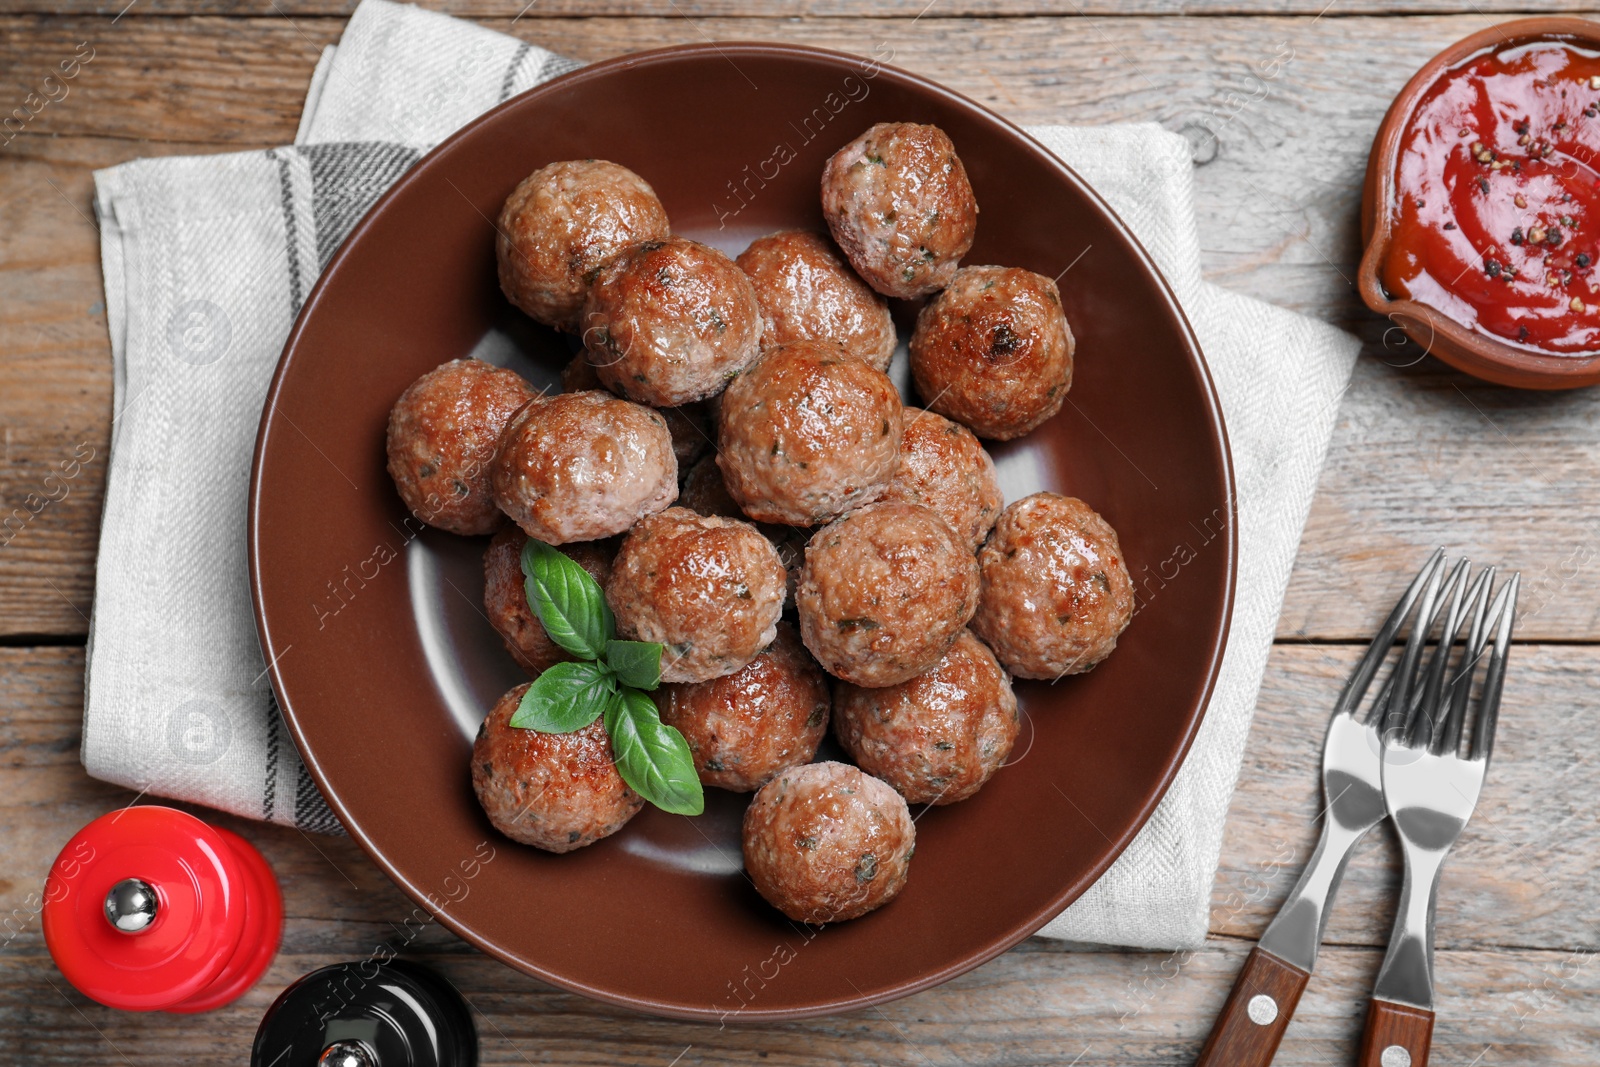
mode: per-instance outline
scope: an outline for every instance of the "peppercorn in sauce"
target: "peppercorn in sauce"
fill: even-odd
[[[1395,177],[1396,201],[1389,206],[1394,241],[1380,280],[1390,295],[1418,300],[1479,331],[1549,353],[1600,351],[1600,159],[1600,55],[1552,41],[1482,52],[1443,74],[1421,99],[1403,135]]]

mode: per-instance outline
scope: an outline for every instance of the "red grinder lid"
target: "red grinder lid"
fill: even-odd
[[[245,923],[245,873],[232,846],[214,829],[196,817],[169,807],[146,805],[113,811],[89,823],[65,845],[47,878],[42,923],[47,946],[64,976],[83,994],[107,1006],[125,1010],[161,1010],[194,996],[216,979],[240,945]],[[123,930],[113,924],[111,914],[122,916]],[[153,889],[153,910],[146,896]]]

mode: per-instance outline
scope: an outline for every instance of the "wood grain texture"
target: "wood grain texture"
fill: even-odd
[[[886,39],[904,66],[944,81],[1020,122],[1155,120],[1194,139],[1198,150],[1197,205],[1206,273],[1221,284],[1353,326],[1370,342],[1347,395],[1281,619],[1282,636],[1350,640],[1369,634],[1383,599],[1360,593],[1409,568],[1438,540],[1477,559],[1523,568],[1528,592],[1520,636],[1543,640],[1600,640],[1600,547],[1588,514],[1600,501],[1599,390],[1557,395],[1518,393],[1478,383],[1385,338],[1386,324],[1361,309],[1349,284],[1357,253],[1356,192],[1367,143],[1389,98],[1416,65],[1438,48],[1491,20],[1478,16],[1413,18],[965,19],[854,19],[595,18],[499,20],[495,26],[587,59],[708,36],[778,38],[865,52]],[[291,138],[314,57],[339,31],[338,19],[130,18],[116,24],[93,18],[0,17],[0,63],[19,92],[86,38],[97,48],[65,99],[48,107],[0,155],[0,339],[17,358],[0,363],[0,420],[10,446],[0,467],[0,520],[27,507],[51,471],[85,441],[103,461],[110,380],[90,198],[90,170],[141,155],[257,148]],[[104,466],[94,462],[62,501],[50,502],[0,554],[0,634],[84,634]],[[1270,81],[1262,76],[1285,44],[1294,55]]]
[[[1427,1067],[1435,1018],[1434,1012],[1375,999],[1370,1002],[1358,1056],[1358,1067],[1396,1067],[1399,1063],[1409,1067]]]
[[[1521,646],[1511,653],[1494,758],[1475,814],[1453,850],[1440,878],[1436,924],[1438,943],[1456,949],[1490,949],[1502,945],[1531,946],[1558,953],[1600,951],[1600,915],[1594,906],[1593,857],[1600,852],[1600,829],[1590,808],[1598,788],[1592,772],[1594,754],[1600,751],[1600,719],[1594,715],[1600,669],[1600,650],[1590,646]],[[1281,644],[1273,649],[1227,825],[1221,864],[1214,888],[1211,930],[1247,940],[1258,937],[1291,889],[1316,842],[1324,800],[1318,780],[1323,736],[1333,702],[1362,649]],[[1388,826],[1370,833],[1350,859],[1324,938],[1328,943],[1384,946],[1388,942],[1400,886],[1401,858]]]
[[[1270,1067],[1310,977],[1308,973],[1257,947],[1251,950],[1201,1051],[1195,1067]]]
[[[1192,1064],[1253,940],[1292,879],[1295,860],[1274,841],[1309,851],[1317,806],[1309,792],[1325,710],[1347,663],[1321,663],[1324,649],[1285,645],[1276,649],[1232,812],[1213,904],[1213,940],[1194,952],[1148,953],[1088,950],[1035,939],[944,987],[877,1009],[808,1022],[754,1026],[730,1019],[725,1027],[647,1019],[562,993],[489,960],[421,916],[348,839],[315,837],[196,809],[199,814],[244,835],[264,851],[283,884],[287,916],[284,949],[261,985],[238,1003],[205,1019],[119,1013],[93,1005],[64,984],[38,938],[37,894],[56,851],[81,825],[133,796],[85,777],[77,760],[83,653],[77,649],[0,649],[0,824],[8,828],[0,844],[0,1063],[119,1062],[109,1040],[129,1063],[237,1062],[266,1006],[289,981],[318,965],[366,957],[380,944],[440,969],[466,993],[476,1012],[487,1063],[668,1064],[689,1046],[680,1063],[1063,1064]],[[1536,834],[1485,853],[1483,826],[1469,828],[1446,870],[1439,912],[1437,1063],[1591,1065],[1600,1040],[1600,972],[1591,880],[1593,786],[1580,771],[1588,735],[1573,737],[1572,772],[1522,796],[1536,776],[1515,770],[1546,742],[1587,715],[1562,701],[1581,695],[1577,679],[1596,677],[1600,649],[1519,647],[1507,691],[1500,746],[1482,810],[1509,835]],[[1397,886],[1398,856],[1365,848],[1352,866],[1317,968],[1274,1063],[1305,1066],[1353,1061]],[[1385,897],[1362,882],[1386,882]],[[1548,732],[1530,735],[1535,716]],[[1523,929],[1536,947],[1517,945]]]
[[[353,844],[198,811],[259,845],[285,886],[285,947],[265,980],[239,1003],[204,1019],[116,1013],[85,1000],[61,980],[38,937],[37,894],[56,850],[79,827],[133,795],[86,778],[78,761],[82,649],[0,647],[0,1063],[240,1062],[262,1011],[290,980],[320,964],[365,957],[381,944],[441,969],[472,1002],[487,1064],[1192,1064],[1248,952],[1313,847],[1322,800],[1314,779],[1328,707],[1360,649],[1327,643],[1365,639],[1406,575],[1438,540],[1483,560],[1524,567],[1525,640],[1600,641],[1600,549],[1592,517],[1600,503],[1600,393],[1524,395],[1472,382],[1399,343],[1355,299],[1356,195],[1368,142],[1389,99],[1416,66],[1446,44],[1507,14],[1569,5],[1480,3],[1453,17],[1445,0],[1408,5],[1406,18],[1368,16],[1398,6],[1386,0],[1193,0],[1177,18],[1158,0],[880,0],[866,10],[855,0],[639,0],[440,0],[430,3],[585,60],[703,39],[784,39],[864,53],[885,41],[899,62],[1021,122],[1156,121],[1192,141],[1204,269],[1212,281],[1352,327],[1368,342],[1342,410],[1293,577],[1229,819],[1212,904],[1212,939],[1198,952],[1125,953],[1033,940],[938,990],[852,1015],[793,1024],[708,1026],[635,1017],[543,985],[486,958],[421,916]],[[0,155],[0,641],[79,640],[86,631],[111,414],[109,354],[91,201],[91,170],[140,156],[259,148],[291,139],[315,56],[337,37],[351,0],[140,0],[119,19],[127,0],[0,0],[0,111],[16,106],[86,40],[95,57]],[[1514,650],[1497,755],[1478,813],[1445,868],[1438,910],[1436,1063],[1591,1065],[1600,1042],[1600,923],[1591,868],[1600,845],[1590,753],[1600,750],[1594,715],[1600,648],[1532,643]],[[1374,833],[1352,859],[1315,974],[1274,1062],[1294,1066],[1353,1061],[1398,889],[1400,858],[1387,834]]]
[[[655,16],[690,20],[737,16],[782,19],[844,16],[862,20],[907,17],[933,21],[957,17],[1097,16],[1218,17],[1245,15],[1298,15],[1336,19],[1354,15],[1453,14],[1463,9],[1509,17],[1531,13],[1593,14],[1593,7],[1578,0],[1490,0],[1465,6],[1448,0],[1425,0],[1403,3],[1392,0],[1225,0],[997,0],[878,0],[866,6],[858,0],[637,0],[436,0],[422,5],[461,18],[541,21],[586,16]],[[132,0],[0,0],[0,13],[117,16],[135,20],[193,15],[319,17],[345,18],[357,7],[357,0]]]

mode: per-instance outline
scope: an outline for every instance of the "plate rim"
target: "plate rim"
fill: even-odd
[[[740,1017],[763,1023],[832,1015],[886,1003],[939,985],[984,964],[1037,932],[1083,895],[1121,857],[1167,795],[1207,715],[1231,635],[1238,580],[1238,521],[1237,488],[1230,438],[1215,380],[1193,326],[1168,280],[1132,229],[1091,185],[1044,144],[997,112],[924,76],[873,58],[833,49],[773,41],[732,40],[670,45],[593,62],[529,88],[473,118],[424,154],[379,196],[342,242],[316,280],[295,319],[276,364],[259,419],[250,472],[247,532],[249,582],[256,632],[280,714],[306,769],[347,834],[390,881],[455,935],[501,963],[567,991],[606,1003],[656,1016],[705,1021],[718,1018],[715,1008],[696,1009],[602,989],[538,966],[477,935],[429,899],[429,894],[411,882],[351,816],[306,741],[278,665],[280,658],[265,605],[260,569],[263,533],[260,497],[263,463],[286,375],[310,320],[353,247],[384,217],[396,197],[466,136],[502,112],[583,81],[634,68],[710,56],[731,60],[730,53],[753,60],[780,57],[861,65],[867,62],[924,92],[977,115],[1040,156],[1111,219],[1153,278],[1188,343],[1211,425],[1215,428],[1228,530],[1224,545],[1226,579],[1219,626],[1209,652],[1205,683],[1196,709],[1189,714],[1182,741],[1126,832],[1113,841],[1105,856],[1003,935],[945,966],[874,992],[844,996],[798,1008],[746,1008]]]

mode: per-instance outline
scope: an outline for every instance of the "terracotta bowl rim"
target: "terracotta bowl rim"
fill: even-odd
[[[1464,371],[1503,384],[1537,388],[1571,388],[1600,382],[1600,352],[1566,355],[1537,352],[1476,331],[1423,301],[1390,298],[1378,278],[1392,236],[1388,207],[1394,197],[1394,174],[1401,138],[1420,98],[1446,71],[1481,50],[1538,41],[1578,41],[1600,50],[1600,21],[1571,16],[1538,16],[1497,23],[1464,37],[1429,59],[1408,81],[1391,104],[1378,128],[1370,153],[1362,207],[1363,252],[1358,271],[1358,289],[1367,308],[1398,323],[1415,342]],[[1442,353],[1433,346],[1441,339],[1448,348]],[[1413,329],[1412,322],[1426,329]]]

